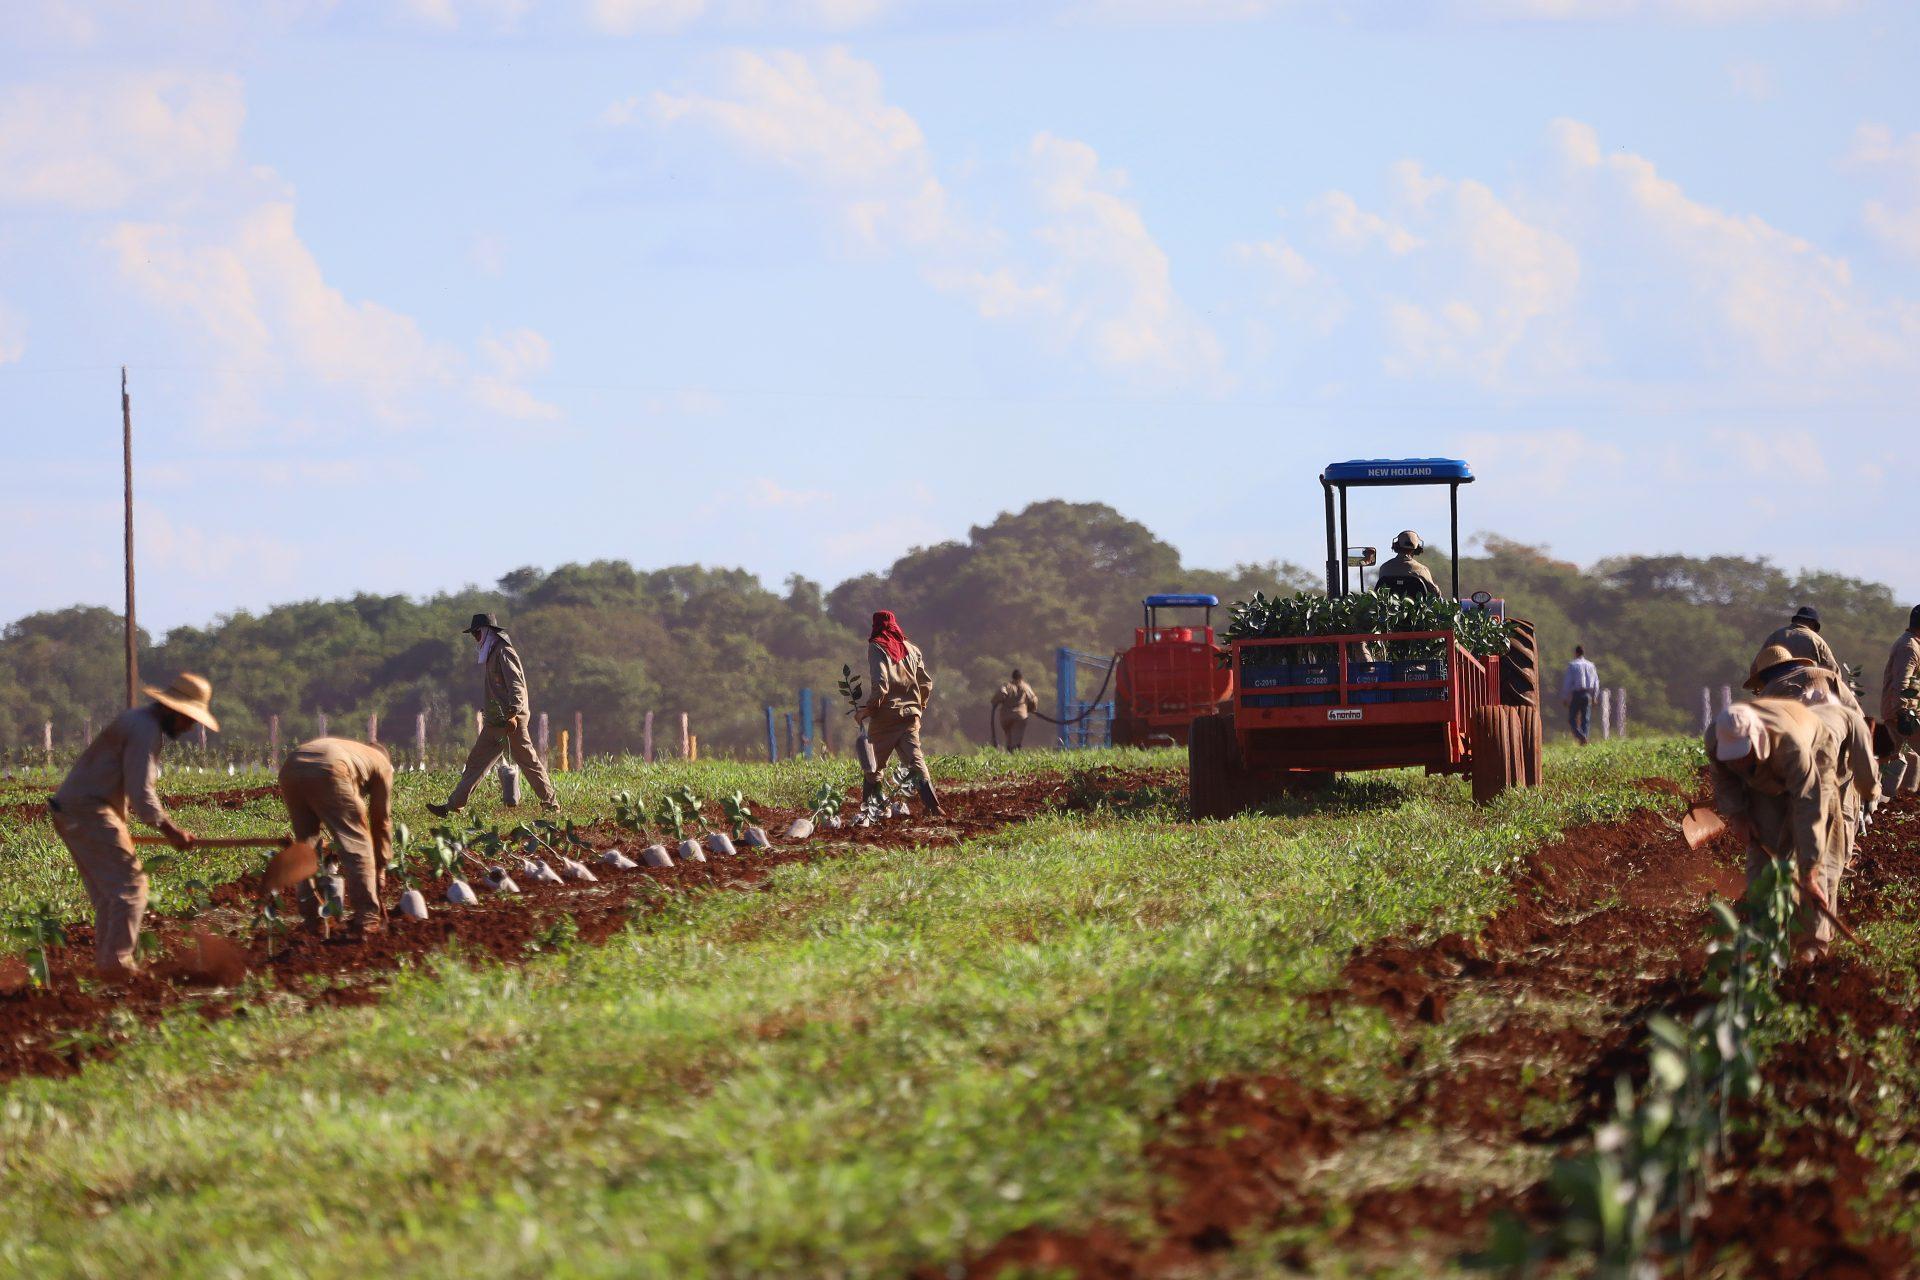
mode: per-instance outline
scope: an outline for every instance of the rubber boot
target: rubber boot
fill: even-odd
[[[861,806],[863,810],[867,809],[879,799],[880,789],[878,779],[871,777],[863,777],[861,800]]]
[[[929,778],[922,777],[915,780],[916,790],[926,814],[933,816],[944,816],[944,811]]]

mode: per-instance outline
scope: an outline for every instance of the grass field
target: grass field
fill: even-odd
[[[1056,814],[956,848],[875,853],[782,868],[765,892],[691,898],[601,947],[509,969],[446,964],[403,980],[375,1007],[289,1014],[264,999],[243,1019],[169,1021],[114,1060],[67,1080],[22,1079],[0,1089],[0,1271],[40,1276],[207,1275],[887,1276],[964,1257],[1031,1223],[1129,1222],[1150,1192],[1141,1146],[1184,1087],[1226,1073],[1287,1067],[1340,1093],[1367,1095],[1398,1042],[1377,1012],[1314,1013],[1304,996],[1328,984],[1351,948],[1394,931],[1467,929],[1503,902],[1514,861],[1569,825],[1613,818],[1651,803],[1636,778],[1692,779],[1698,748],[1686,742],[1637,741],[1550,753],[1546,786],[1476,810],[1459,781],[1381,774],[1229,822],[1194,824],[1170,806],[1120,814]],[[655,793],[686,778],[709,796],[738,787],[762,803],[791,803],[845,764],[713,765],[649,769],[607,764],[560,778],[571,816],[604,816],[615,787]],[[1,833],[0,908],[49,899],[75,915],[80,901],[63,853],[41,822]],[[1107,762],[1180,765],[1177,754],[1032,755],[940,759],[935,772],[946,783]],[[234,814],[186,808],[181,817],[207,834],[268,826],[278,817],[266,801]],[[409,775],[398,816],[419,826],[446,776]],[[233,874],[239,864],[205,857],[195,867],[206,878]]]

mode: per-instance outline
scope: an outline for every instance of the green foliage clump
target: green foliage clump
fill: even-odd
[[[1485,610],[1437,597],[1408,597],[1389,592],[1363,592],[1335,598],[1301,592],[1289,597],[1270,598],[1256,591],[1251,598],[1231,605],[1223,638],[1229,642],[1240,640],[1451,631],[1465,650],[1483,658],[1506,652],[1512,627]],[[1395,659],[1413,659],[1441,655],[1436,643],[1400,641],[1389,646],[1388,656]]]

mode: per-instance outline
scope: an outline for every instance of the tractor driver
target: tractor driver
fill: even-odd
[[[1442,594],[1431,572],[1418,558],[1427,547],[1415,530],[1405,530],[1396,535],[1391,544],[1396,554],[1381,565],[1376,575],[1376,589],[1413,597],[1428,596],[1437,597]]]

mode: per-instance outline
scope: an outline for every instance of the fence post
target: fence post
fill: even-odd
[[[653,726],[654,712],[650,710],[645,713],[643,721],[643,761],[649,764],[653,762],[654,755],[653,740]]]
[[[771,705],[765,705],[764,710],[768,763],[775,763],[778,759],[775,724],[775,711]]]
[[[679,716],[680,756],[684,759],[692,759],[691,739],[688,713],[684,711]]]
[[[811,759],[813,755],[814,739],[814,713],[813,692],[811,688],[803,688],[799,692],[800,738],[800,752],[804,758]]]
[[[316,712],[317,718],[318,736],[323,737],[328,736],[328,717],[324,711]]]
[[[417,712],[416,716],[415,731],[415,744],[418,768],[424,770],[426,766],[427,754],[427,742],[426,717],[424,712]]]
[[[1733,698],[1731,686],[1723,685],[1720,690],[1720,704],[1723,711],[1731,708],[1733,704]]]
[[[475,736],[477,737],[484,733],[485,725],[483,712],[476,710],[474,713]]]
[[[784,721],[787,755],[791,760],[797,753],[795,734],[795,716],[789,712],[784,714]]]
[[[569,752],[569,731],[563,727],[560,734],[560,750],[558,760],[558,771],[563,772],[568,771],[570,761]]]
[[[370,712],[368,719],[368,740],[371,745],[379,743],[378,728],[379,717],[377,712]]]
[[[1058,742],[1062,749],[1071,748],[1070,725],[1073,715],[1072,703],[1077,696],[1075,664],[1070,649],[1064,647],[1057,649],[1056,660]]]
[[[549,717],[547,712],[543,711],[539,714],[537,736],[537,746],[539,754],[543,760],[550,758]]]
[[[43,746],[47,767],[51,770],[53,762],[53,722],[49,719],[43,724]]]
[[[1616,701],[1616,725],[1618,736],[1624,739],[1627,735],[1627,697],[1625,689],[1623,687],[1615,689]]]
[[[1611,739],[1612,735],[1612,690],[1602,688],[1601,693],[1601,731],[1603,740]]]
[[[90,715],[83,717],[83,726],[82,741],[83,745],[90,745],[93,739],[93,723]]]
[[[573,743],[575,770],[584,769],[584,725],[583,712],[575,711],[574,718]]]
[[[1712,726],[1713,712],[1710,688],[1703,685],[1701,703],[1703,720],[1702,725],[1703,732]]]
[[[268,772],[276,771],[280,763],[280,718],[276,713],[269,716],[269,758],[267,764]]]

